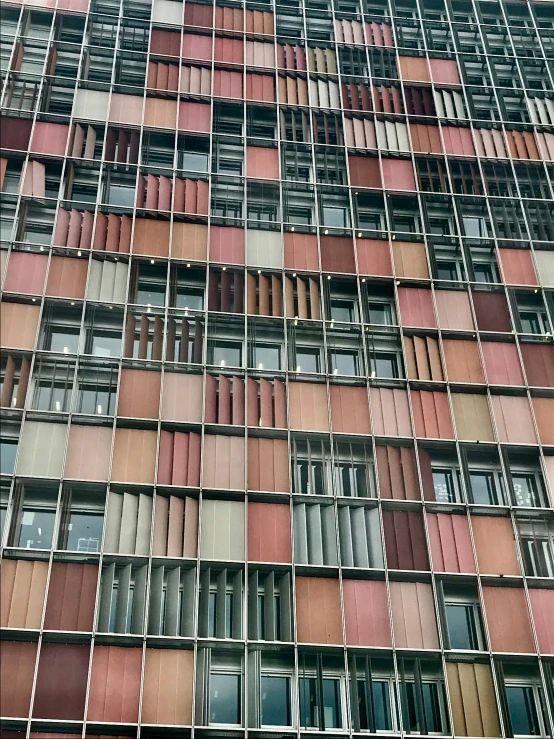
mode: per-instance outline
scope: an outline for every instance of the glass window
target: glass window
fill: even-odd
[[[459,471],[447,468],[437,468],[433,467],[432,470],[433,483],[436,500],[440,502],[451,503],[458,502],[462,499],[459,493],[460,488]]]
[[[481,238],[487,238],[488,236],[487,228],[485,220],[483,217],[475,216],[464,216],[462,217],[465,235],[468,237]]]
[[[330,316],[333,321],[342,322],[357,322],[358,319],[357,314],[357,302],[353,299],[345,299],[331,298],[330,303]]]
[[[445,602],[445,608],[449,643],[450,649],[479,650],[483,648],[481,627],[480,608],[478,603],[469,603]]]
[[[297,469],[296,480],[298,488],[295,492],[303,494],[314,494],[321,495],[325,494],[323,463],[319,460],[297,459]]]
[[[242,345],[237,342],[227,342],[221,341],[214,344],[212,348],[212,364],[220,366],[236,366],[238,367],[242,365]]]
[[[319,373],[321,372],[321,353],[319,348],[315,347],[302,347],[296,346],[296,372]]]
[[[371,301],[368,304],[368,316],[370,324],[379,325],[393,325],[395,324],[392,304],[387,303]]]
[[[399,361],[397,355],[393,353],[382,352],[380,353],[376,353],[371,357],[372,371],[373,376],[385,378],[397,378],[400,376],[399,369]]]
[[[135,204],[136,194],[136,187],[116,184],[110,184],[107,202],[111,205],[123,207],[133,208]]]
[[[521,536],[522,552],[526,574],[531,576],[542,577],[554,577],[554,539],[548,536],[540,535],[536,535],[532,537]]]
[[[261,720],[262,726],[291,726],[290,678],[287,676],[274,676],[262,675],[261,680]]]
[[[141,265],[137,289],[136,303],[142,305],[165,307],[166,283],[166,275],[165,270],[149,270]]]
[[[461,279],[459,275],[458,266],[455,261],[451,261],[437,260],[436,267],[437,279],[444,280],[453,281],[457,281]]]
[[[55,383],[49,380],[39,382],[35,388],[35,394],[33,402],[33,407],[38,410],[61,411],[67,411],[72,392],[71,384],[68,388],[65,384],[59,383]]]
[[[45,348],[53,352],[66,353],[77,353],[79,344],[79,336],[80,332],[79,328],[61,327],[52,327],[49,332]]]
[[[17,546],[30,549],[50,549],[52,545],[55,519],[55,508],[51,510],[37,509],[24,509],[22,515],[19,538]]]
[[[72,551],[87,552],[99,552],[102,537],[103,523],[103,514],[88,513],[82,512],[76,512],[71,514],[68,530],[67,549]]]
[[[542,734],[539,717],[539,712],[537,704],[538,700],[538,689],[533,686],[516,686],[508,685],[506,688],[506,695],[512,728],[513,736],[536,736]]]
[[[503,502],[502,485],[502,479],[499,473],[492,471],[469,471],[472,498],[472,502],[476,504],[494,505],[498,505]]]
[[[12,474],[14,470],[18,443],[17,440],[0,439],[0,474]]]
[[[347,228],[349,225],[348,213],[346,208],[339,206],[322,206],[322,224],[327,227],[336,228]]]
[[[352,350],[330,350],[330,363],[333,374],[356,376],[360,374],[359,359],[359,355],[358,351]]]
[[[241,678],[240,674],[234,674],[216,673],[212,672],[210,676],[209,709],[209,724],[216,724],[239,725],[241,721]]]
[[[322,678],[322,684],[323,712],[321,712],[321,705],[319,701],[317,686],[317,679],[313,677],[300,677],[299,682],[300,704],[300,724],[302,728],[320,728],[321,723],[326,730],[342,728],[341,688],[339,678]]]
[[[95,356],[104,357],[119,357],[121,354],[121,333],[96,329],[92,331],[90,338],[91,342],[90,353]]]
[[[524,473],[512,472],[511,475],[515,504],[519,506],[536,507],[540,507],[544,505],[544,498],[542,488],[540,481],[535,473]]]
[[[475,281],[482,283],[494,283],[499,282],[498,275],[495,265],[484,263],[474,263],[473,267],[474,271]]]
[[[441,703],[438,683],[422,682],[422,688],[423,710],[427,727],[427,733],[443,733],[443,725],[441,711]],[[423,733],[423,727],[419,725],[414,683],[406,683],[407,712],[407,721],[410,732],[416,732]]]
[[[520,311],[519,315],[521,324],[521,329],[523,333],[535,334],[539,334],[543,333],[543,321],[541,315],[534,311]]]
[[[369,497],[370,493],[370,488],[368,482],[368,478],[369,470],[365,464],[343,462],[338,462],[334,463],[337,473],[338,494],[347,497]]]
[[[253,366],[258,369],[281,370],[281,348],[279,344],[264,344],[258,343],[253,346]]]
[[[391,704],[391,694],[389,681],[385,680],[372,680],[371,685],[375,731],[393,731]],[[366,687],[366,682],[358,680],[358,713],[360,721],[360,728],[363,730],[369,730],[369,714],[367,702]]]
[[[115,389],[108,387],[103,388],[98,385],[82,385],[80,389],[80,395],[77,412],[86,414],[97,415],[113,415],[115,403]]]
[[[183,309],[185,308],[191,310],[203,310],[204,306],[204,289],[196,286],[178,284],[176,290],[176,296],[175,307]]]

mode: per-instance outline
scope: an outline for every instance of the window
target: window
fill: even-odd
[[[520,685],[508,683],[505,688],[507,705],[513,736],[545,736],[544,716],[542,705],[542,689],[540,685]]]
[[[374,497],[374,474],[370,448],[363,444],[337,443],[335,447],[334,463],[335,471],[335,486],[337,495],[345,497],[359,497],[363,498]]]
[[[331,349],[329,352],[330,367],[333,374],[337,375],[356,376],[360,376],[360,358],[358,350],[336,349]]]
[[[461,502],[462,498],[461,493],[461,486],[460,473],[458,469],[442,467],[432,465],[432,476],[435,495],[437,502],[452,503]]]
[[[375,325],[385,325],[390,326],[396,323],[393,304],[392,303],[376,301],[370,301],[368,304],[368,323]]]
[[[466,588],[451,586],[443,583],[443,592],[447,648],[459,650],[484,650],[484,645],[480,605],[477,593],[473,588]]]
[[[99,552],[102,539],[105,499],[105,494],[81,489],[72,489],[63,487],[61,507],[62,511],[60,518],[60,528],[58,538],[58,548],[67,550],[87,553],[94,552]]]
[[[554,577],[554,524],[545,520],[535,519],[520,519],[518,523],[522,555],[524,563],[525,572],[528,576],[541,577]]]
[[[108,369],[89,367],[80,367],[77,380],[78,388],[75,412],[93,415],[114,415],[117,382],[117,367],[112,367]]]
[[[504,503],[503,482],[500,470],[490,470],[470,470],[469,475],[472,502],[476,504],[493,505],[500,505]]]
[[[127,208],[134,208],[136,197],[136,190],[135,175],[131,176],[118,178],[118,180],[114,177],[109,180],[106,196],[106,201],[109,205]]]
[[[464,229],[465,236],[476,238],[488,238],[487,224],[483,217],[475,216],[462,216],[462,220]]]
[[[291,726],[291,704],[290,685],[291,681],[288,676],[268,675],[261,675],[261,720],[262,726]]]
[[[294,492],[298,494],[315,495],[323,495],[328,494],[328,485],[327,474],[330,457],[329,451],[323,441],[311,440],[306,441],[293,439],[293,462]]]
[[[422,681],[419,687],[414,682],[407,682],[405,686],[406,690],[406,702],[407,708],[404,727],[404,731],[433,734],[444,734],[443,722],[444,700],[441,696],[438,683]],[[421,688],[420,695],[416,695]]]
[[[70,353],[77,353],[79,345],[79,339],[80,331],[79,327],[62,326],[57,325],[48,327],[45,335],[44,348],[49,351],[67,354]]]
[[[387,378],[396,378],[400,377],[399,364],[399,356],[394,353],[382,352],[375,352],[370,356],[371,374],[372,377]]]
[[[242,682],[240,673],[225,673],[218,670],[212,669],[210,676],[209,705],[209,724],[241,725],[241,708]]]
[[[251,347],[252,357],[251,365],[257,369],[280,370],[281,368],[281,346],[278,344],[257,343]]]
[[[208,637],[214,638],[218,636],[223,636],[223,638],[232,638],[233,632],[233,591],[220,594],[215,589],[210,591],[209,596],[208,609]],[[216,610],[218,606],[218,601],[222,594],[224,602],[224,633],[220,635],[216,626]]]
[[[242,344],[238,342],[228,341],[218,341],[213,343],[211,350],[211,359],[210,364],[224,367],[225,366],[233,366],[240,367],[242,364]]]
[[[321,350],[317,347],[308,347],[296,346],[296,372],[319,373],[322,371],[321,366]]]
[[[334,228],[349,228],[349,221],[348,208],[341,206],[336,206],[324,205],[322,208],[322,226]]]
[[[138,281],[135,300],[136,304],[151,306],[165,306],[167,271],[165,267],[152,267],[141,263],[138,267]]]
[[[353,323],[358,321],[358,306],[356,298],[336,298],[330,297],[330,316],[332,321]]]
[[[542,298],[540,295],[521,294],[516,296],[520,327],[520,332],[537,335],[547,333],[550,331],[548,319]]]
[[[58,492],[57,488],[42,485],[34,487],[25,487],[19,509],[12,512],[12,531],[10,545],[28,549],[50,549],[53,541]]]
[[[329,677],[323,676],[322,678],[310,677],[299,677],[300,711],[300,728],[310,728],[322,730],[337,729],[342,729],[342,710],[341,679],[337,677]]]
[[[539,471],[511,471],[510,475],[512,483],[514,504],[519,506],[534,507],[542,507],[546,505],[545,500],[545,494],[542,477]]]

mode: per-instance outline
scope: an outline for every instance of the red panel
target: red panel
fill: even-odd
[[[33,294],[37,294],[41,295],[43,291],[48,263],[48,256],[26,252],[16,252],[12,251],[10,255],[3,289],[7,292]]]
[[[265,75],[253,73],[247,73],[246,78],[246,100],[255,100],[269,102],[275,102],[275,95],[274,78],[268,75]]]
[[[7,717],[27,718],[29,712],[36,657],[37,647],[36,642],[0,641],[0,702],[2,716]]]
[[[530,250],[500,248],[499,253],[505,280],[507,284],[522,285],[537,285],[537,279]]]
[[[436,327],[431,291],[423,288],[407,288],[399,287],[398,292],[401,318],[403,326]]]
[[[465,156],[476,156],[470,129],[461,127],[444,126],[442,129],[445,147],[445,151],[450,154]]]
[[[321,255],[322,269],[327,272],[355,273],[356,269],[355,266],[354,247],[352,239],[332,236],[321,236],[320,242],[321,246]]]
[[[223,424],[231,424],[231,397],[230,393],[231,389],[230,379],[225,376],[220,375],[218,379],[219,394],[218,413],[218,423]]]
[[[272,388],[271,383],[262,377],[259,382],[259,402],[260,408],[259,412],[260,416],[258,422],[260,426],[269,427],[273,427],[272,398]]]
[[[411,396],[414,420],[416,432],[416,436],[424,438],[437,438],[448,439],[453,438],[453,433],[450,416],[447,394],[439,392],[421,391],[412,390]]]
[[[36,121],[30,146],[30,152],[49,154],[55,156],[63,157],[65,154],[69,129],[68,125]]]
[[[158,464],[158,484],[163,485],[168,485],[172,484],[172,474],[173,454],[174,436],[173,432],[161,430],[160,437],[160,442]]]
[[[444,84],[460,85],[461,83],[457,64],[456,60],[435,58],[431,58],[430,61],[431,72],[432,78],[435,83]]]
[[[387,189],[410,191],[416,191],[417,189],[413,168],[411,160],[405,160],[385,158],[382,161],[384,187]]]
[[[279,179],[279,158],[277,149],[264,147],[247,146],[246,155],[246,171],[247,177],[254,177],[266,179]]]
[[[182,40],[182,55],[184,58],[208,61],[212,60],[212,39],[211,35],[205,35],[189,33],[184,32]]]
[[[210,261],[228,264],[244,264],[245,259],[244,240],[244,230],[239,228],[218,226],[211,226],[210,233]]]
[[[528,611],[524,590],[510,587],[497,587],[483,586],[483,594],[492,650],[502,652],[535,652]]]
[[[12,117],[0,116],[0,148],[5,149],[22,150],[27,151],[31,134],[32,124],[31,120],[20,119]]]
[[[539,648],[542,654],[554,654],[554,631],[553,624],[554,604],[554,590],[538,589],[532,587],[529,591],[531,606]]]
[[[521,343],[520,349],[527,379],[529,385],[540,387],[554,387],[554,346],[545,344],[527,344]]]
[[[476,572],[467,518],[465,515],[438,514],[427,513],[427,522],[434,569],[439,572],[468,573]]]
[[[495,342],[482,342],[482,348],[488,382],[491,384],[510,385],[523,385],[523,378],[519,357],[515,344]]]
[[[349,156],[348,160],[351,184],[356,187],[357,186],[367,188],[382,188],[381,175],[378,157],[371,157]]]
[[[90,647],[73,644],[65,644],[43,643],[40,654],[33,710],[33,718],[83,721]]]
[[[153,29],[150,36],[150,54],[160,54],[166,56],[180,56],[181,35],[180,32],[173,32],[156,29]]]
[[[286,415],[286,394],[285,385],[281,380],[275,379],[273,383],[274,387],[274,424],[276,428],[285,428],[287,424]]]
[[[158,202],[158,209],[160,210],[169,211],[171,208],[171,180],[168,178],[160,175],[159,179]]]
[[[344,615],[345,619],[346,641],[347,645],[387,647],[391,647],[391,633],[388,608],[386,584],[381,581],[343,579]]]
[[[309,234],[285,232],[284,237],[284,264],[286,269],[293,269],[315,271],[319,271],[319,264],[317,238],[315,235]]]
[[[384,240],[370,239],[356,239],[356,246],[359,274],[364,275],[392,276],[393,272],[390,251],[389,242]]]
[[[248,560],[262,562],[274,562],[291,563],[292,557],[290,518],[290,508],[288,504],[281,504],[259,503],[249,502],[248,507]]]
[[[180,102],[179,107],[178,126],[179,130],[203,132],[210,132],[211,126],[211,104],[191,102]]]
[[[232,421],[234,425],[244,425],[245,421],[245,392],[244,381],[235,376],[232,379]]]
[[[508,307],[504,293],[494,293],[475,291],[473,293],[473,300],[478,330],[487,331],[504,332],[509,333],[512,329]]]
[[[87,717],[89,721],[101,721],[123,723],[137,723],[138,715],[142,659],[142,648],[107,646],[95,646],[94,650],[90,683]]]

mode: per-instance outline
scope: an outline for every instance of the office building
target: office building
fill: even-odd
[[[552,736],[554,714],[554,4],[508,0],[184,0],[3,0],[1,10],[1,277],[2,414],[1,739],[306,737],[369,734],[481,737]]]

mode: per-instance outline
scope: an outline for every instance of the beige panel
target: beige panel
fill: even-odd
[[[18,476],[37,476],[53,478],[61,477],[65,452],[67,429],[67,425],[62,424],[27,421],[24,426],[21,436],[19,453],[16,470]]]
[[[155,649],[147,648],[145,654],[144,678],[142,708],[142,722],[148,724],[181,725],[188,725],[192,723],[192,702],[194,654],[191,650],[177,649]]]
[[[439,645],[432,589],[430,584],[415,582],[390,582],[390,592],[395,642],[396,647],[438,649]]]
[[[494,436],[488,406],[487,397],[483,395],[452,393],[451,397],[457,435],[460,440],[494,441]]]
[[[34,349],[40,312],[40,307],[21,303],[3,302],[0,305],[0,330],[1,346],[9,348],[26,349]]]
[[[3,559],[0,577],[0,586],[1,590],[0,603],[1,611],[0,624],[2,628],[40,629],[48,571],[48,562],[25,560]]]
[[[155,431],[139,429],[117,428],[115,432],[112,472],[111,478],[116,481],[153,484],[156,453],[157,435]]]
[[[242,501],[227,501],[206,499],[202,501],[200,547],[200,558],[222,560],[245,560],[245,507]]]
[[[446,666],[451,704],[454,723],[455,736],[486,737],[497,737],[501,735],[491,670],[489,664],[453,663],[449,662]]]
[[[187,422],[201,422],[202,416],[202,392],[203,380],[202,375],[197,375],[165,372],[163,380],[163,389],[161,411],[161,418],[166,421]]]

